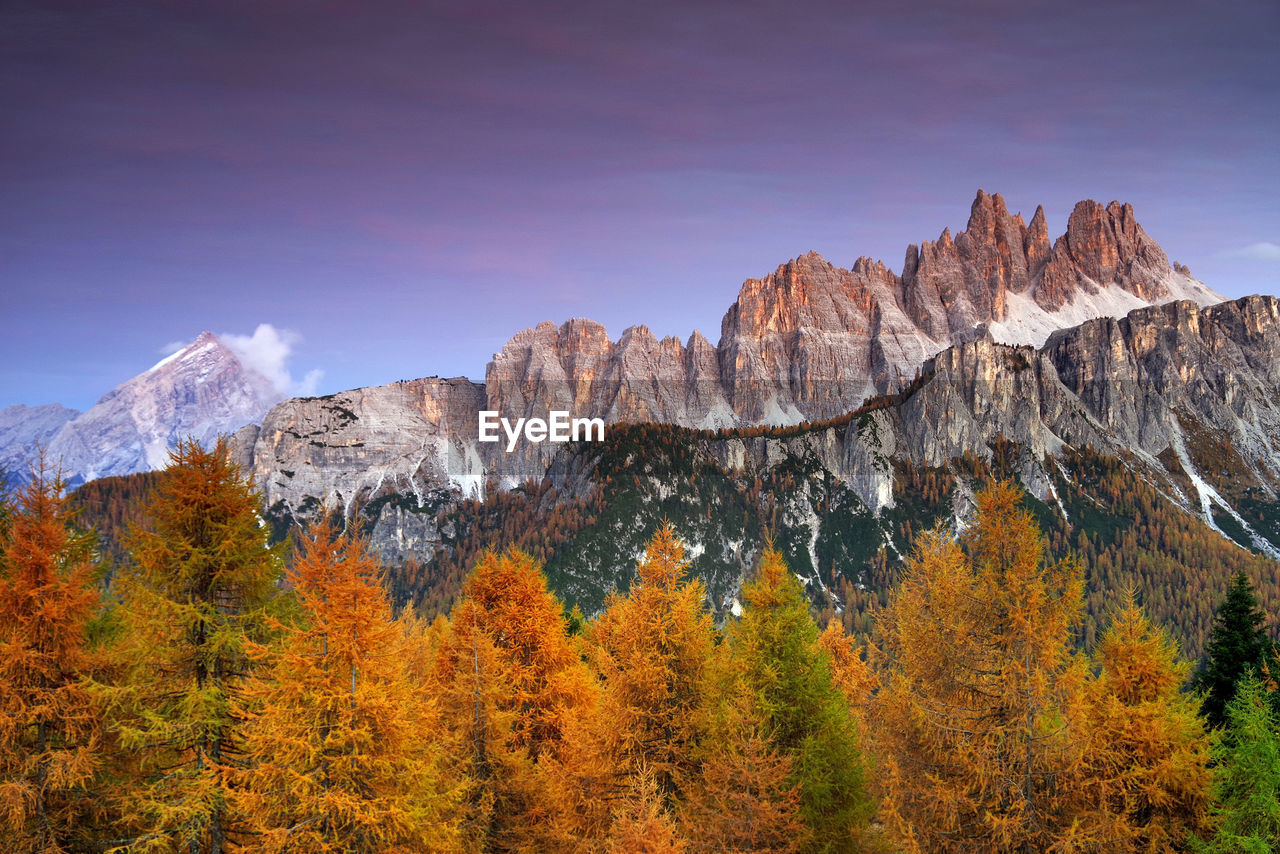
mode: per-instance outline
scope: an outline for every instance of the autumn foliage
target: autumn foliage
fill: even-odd
[[[245,843],[262,854],[297,852],[340,854],[352,851],[446,851],[459,849],[452,807],[455,793],[442,772],[442,760],[423,737],[439,725],[435,704],[415,692],[406,667],[406,637],[392,621],[378,567],[357,535],[338,534],[327,519],[308,532],[287,577],[298,602],[298,621],[281,628],[275,645],[250,647],[259,664],[237,698],[236,716],[246,722],[239,758],[225,767],[231,803],[243,817]]]
[[[127,779],[116,791],[125,844],[119,847],[132,852],[168,852],[180,849],[191,854],[223,854],[243,841],[246,829],[226,797],[225,770],[243,763],[244,720],[235,712],[256,663],[249,655],[251,644],[265,642],[270,636],[269,608],[279,593],[280,551],[269,547],[259,523],[257,495],[221,442],[208,451],[192,440],[179,443],[147,509],[146,522],[129,537],[133,563],[122,583],[124,635],[115,655],[125,675],[112,698],[116,728],[130,766],[122,772]]]
[[[1123,599],[1092,663],[1074,648],[1072,632],[1082,611],[1080,566],[1072,561],[1048,562],[1040,533],[1011,484],[995,484],[977,496],[976,525],[958,542],[937,531],[921,537],[900,588],[881,620],[877,662],[882,685],[869,704],[881,725],[877,735],[884,776],[884,813],[906,851],[1067,851],[1071,850],[1180,851],[1203,823],[1207,801],[1207,742],[1192,700],[1178,692],[1188,673],[1170,642],[1150,625],[1129,593]]]
[[[180,444],[128,539],[128,559],[109,573],[71,517],[58,478],[41,475],[0,505],[0,850],[19,852],[414,854],[461,852],[628,854],[930,852],[1103,852],[1268,851],[1280,846],[1280,716],[1269,648],[1243,575],[1219,615],[1212,680],[1224,704],[1222,727],[1210,736],[1178,647],[1129,588],[1115,593],[1090,645],[1081,560],[1055,558],[1020,489],[997,481],[981,489],[961,535],[939,527],[918,536],[887,606],[873,614],[870,638],[847,635],[837,618],[820,631],[811,601],[777,549],[767,548],[734,592],[740,608],[717,626],[702,582],[690,576],[687,546],[670,522],[653,531],[629,589],[612,592],[598,615],[565,611],[534,556],[520,550],[481,551],[446,617],[394,610],[381,567],[356,529],[325,519],[293,537],[291,550],[269,546],[256,492],[222,447]]]
[[[91,785],[101,766],[103,743],[100,703],[84,681],[99,664],[89,642],[89,624],[99,604],[89,539],[71,532],[62,480],[39,464],[5,515],[0,546],[0,850],[48,853],[74,850],[87,839],[86,826],[92,824],[95,810]]]

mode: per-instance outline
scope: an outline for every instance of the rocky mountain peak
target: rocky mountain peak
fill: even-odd
[[[213,333],[203,332],[192,342],[106,394],[91,409],[65,424],[49,443],[49,456],[60,460],[72,484],[105,476],[162,468],[168,463],[168,450],[178,439],[189,436],[205,442],[259,420],[284,396],[267,377],[245,366],[232,350]]]
[[[1038,205],[1030,223],[1024,233],[1023,248],[1027,261],[1029,271],[1041,271],[1048,259],[1051,248],[1043,206]]]
[[[977,191],[965,230],[954,234],[946,227],[938,239],[908,246],[901,276],[882,262],[862,255],[846,270],[813,250],[800,255],[761,277],[746,280],[722,320],[720,341],[714,348],[700,336],[659,341],[646,326],[631,327],[612,343],[602,325],[575,319],[558,328],[548,322],[514,336],[489,367],[485,383],[496,408],[525,417],[562,407],[621,420],[658,420],[695,426],[713,423],[784,423],[839,414],[859,405],[866,396],[894,391],[909,382],[924,361],[950,344],[986,337],[1008,344],[1041,344],[1054,329],[1075,325],[1092,317],[1116,315],[1155,301],[1187,296],[1205,304],[1220,298],[1172,267],[1137,223],[1131,206],[1082,202],[1073,213],[1067,234],[1051,247],[1043,207],[1037,207],[1029,225],[999,194]]]

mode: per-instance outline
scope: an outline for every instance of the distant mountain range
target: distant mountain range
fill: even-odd
[[[655,338],[644,325],[632,327],[612,342],[602,326],[586,319],[543,324],[516,334],[487,367],[485,382],[430,379],[344,392],[342,405],[310,399],[287,400],[212,333],[204,332],[194,342],[107,394],[85,414],[55,405],[0,409],[0,467],[20,478],[37,443],[62,465],[72,483],[164,467],[169,445],[185,434],[203,440],[261,423],[238,437],[245,457],[262,480],[270,500],[291,506],[320,494],[346,501],[393,485],[419,491],[450,483],[474,494],[492,477],[508,486],[544,472],[559,449],[553,445],[525,445],[514,455],[474,441],[477,413],[484,408],[517,417],[544,417],[554,409],[615,422],[658,422],[700,427],[797,423],[846,413],[873,395],[895,392],[908,384],[929,358],[958,343],[985,338],[1014,345],[1042,345],[1051,333],[1096,317],[1119,317],[1136,308],[1184,299],[1206,306],[1223,299],[1168,258],[1142,228],[1128,204],[1082,201],[1072,211],[1065,234],[1050,244],[1042,207],[1029,220],[1010,213],[1002,196],[978,191],[965,231],[907,247],[901,275],[865,256],[843,270],[812,251],[744,284],[722,323],[717,347],[696,331],[687,342]],[[344,436],[348,447],[317,441]],[[280,471],[297,473],[281,483]]]
[[[321,501],[350,507],[389,494],[413,495],[422,504],[433,490],[479,496],[491,480],[506,488],[551,471],[562,446],[524,443],[513,453],[477,441],[477,412],[491,409],[511,418],[545,417],[554,409],[618,422],[658,422],[698,428],[785,425],[831,418],[859,407],[869,397],[906,388],[929,361],[947,349],[982,340],[1021,346],[1043,346],[1053,331],[1072,328],[1092,318],[1122,316],[1131,310],[1179,300],[1200,307],[1223,299],[1170,260],[1138,224],[1129,205],[1077,203],[1065,234],[1050,245],[1040,208],[1027,226],[998,196],[978,192],[966,231],[907,249],[902,275],[864,257],[842,270],[813,252],[787,263],[765,278],[748,280],[724,318],[716,347],[695,331],[685,344],[674,338],[659,340],[644,326],[632,327],[612,342],[602,326],[586,319],[543,325],[516,334],[490,362],[483,385],[463,378],[431,378],[283,402],[236,440],[272,508],[302,516]]]

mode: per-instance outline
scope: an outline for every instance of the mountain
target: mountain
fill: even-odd
[[[50,460],[59,460],[72,485],[102,477],[163,468],[168,462],[168,450],[179,438],[190,436],[205,442],[259,420],[283,397],[266,377],[246,367],[216,335],[205,331],[193,342],[105,395],[90,409],[64,424],[48,443],[47,454]]]
[[[1269,607],[1280,599],[1280,301],[1267,295],[1224,301],[1166,256],[1137,223],[1128,204],[1078,203],[1062,237],[1050,244],[1041,209],[1026,226],[998,197],[978,193],[966,231],[908,248],[902,274],[866,258],[843,270],[811,252],[743,285],[714,346],[697,332],[684,342],[632,326],[615,341],[594,321],[543,324],[516,334],[489,363],[484,382],[433,377],[282,402],[237,432],[232,446],[265,494],[265,516],[278,534],[330,507],[366,528],[399,600],[445,608],[482,549],[518,545],[543,560],[555,591],[590,615],[610,590],[626,586],[647,538],[664,517],[677,526],[716,611],[734,611],[741,582],[771,536],[818,605],[857,628],[884,596],[916,532],[935,524],[963,527],[977,486],[990,475],[1018,478],[1057,555],[1075,551],[1089,560],[1087,639],[1105,617],[1106,591],[1132,585],[1193,655],[1203,644],[1215,601],[1231,571],[1248,570]],[[608,421],[605,442],[523,443],[514,451],[477,440],[482,409],[515,418],[563,410]]]
[[[717,346],[696,331],[685,341],[657,338],[643,325],[628,328],[613,342],[602,325],[582,319],[542,324],[514,335],[487,366],[483,386],[462,378],[348,391],[372,420],[330,425],[331,410],[304,398],[291,401],[257,430],[240,435],[241,456],[264,478],[273,472],[308,470],[309,475],[268,491],[291,507],[319,492],[344,501],[400,483],[411,490],[451,483],[461,492],[476,494],[491,477],[507,488],[547,469],[557,447],[525,443],[513,453],[471,441],[480,409],[496,410],[513,421],[559,410],[610,422],[656,422],[702,427],[798,423],[845,413],[872,395],[893,393],[909,384],[926,359],[957,343],[987,337],[1002,343],[1041,345],[1052,332],[1098,316],[1120,316],[1134,308],[1187,298],[1205,306],[1222,299],[1169,259],[1138,223],[1129,204],[1083,201],[1074,206],[1065,233],[1050,245],[1043,209],[1038,207],[1029,225],[997,195],[978,190],[965,231],[907,247],[901,274],[865,257],[843,270],[811,251],[744,285],[722,322]],[[42,409],[10,408],[0,430],[0,464],[20,471],[36,442],[44,441],[76,482],[163,466],[172,440],[187,434],[203,440],[259,421],[282,396],[209,332],[197,341],[103,397],[92,409],[50,433],[59,415]],[[288,424],[307,424],[307,435],[341,426],[361,453],[321,452]]]
[[[0,473],[15,481],[25,481],[29,463],[34,462],[33,455],[38,447],[47,446],[56,433],[68,422],[79,415],[79,411],[55,403],[39,406],[29,407],[21,404],[0,409]]]
[[[1065,234],[1050,245],[1042,208],[1026,226],[1021,215],[1011,215],[1002,197],[978,191],[965,231],[908,247],[902,274],[863,257],[847,270],[809,252],[762,278],[748,280],[723,318],[718,346],[695,331],[686,342],[670,337],[659,340],[645,325],[628,328],[615,343],[600,324],[576,318],[558,326],[547,322],[514,335],[488,365],[483,386],[463,378],[422,380],[344,392],[324,399],[291,399],[271,410],[258,430],[248,429],[238,437],[240,452],[265,490],[269,505],[293,516],[323,500],[348,507],[391,493],[413,494],[421,504],[433,489],[478,496],[489,479],[506,488],[545,474],[559,451],[557,444],[524,442],[509,454],[501,444],[477,442],[478,411],[493,409],[509,419],[543,417],[556,410],[612,422],[657,422],[699,428],[794,424],[831,418],[855,409],[871,396],[896,393],[910,384],[929,358],[964,342],[987,340],[1016,345],[1042,346],[1053,332],[1101,316],[1122,316],[1130,310],[1180,299],[1207,306],[1222,298],[1173,264],[1136,221],[1130,204],[1081,202],[1072,211]]]
[[[684,345],[672,337],[659,342],[645,326],[631,327],[613,344],[598,323],[573,319],[558,329],[548,322],[515,335],[489,365],[485,381],[488,407],[513,416],[544,416],[553,409],[603,416],[607,421],[658,421],[693,426],[797,422],[847,412],[869,396],[893,392],[908,384],[924,360],[953,344],[987,335],[1003,343],[1041,345],[1052,331],[1101,316],[1121,316],[1134,308],[1186,298],[1206,306],[1223,299],[1170,260],[1137,222],[1130,204],[1079,202],[1071,213],[1066,232],[1050,248],[1042,209],[1038,208],[1029,227],[1009,212],[1001,195],[977,192],[966,231],[908,247],[900,276],[878,261],[860,257],[850,269],[838,268],[813,251],[782,265],[765,278],[747,280],[722,321],[719,345],[714,348],[696,331]]]
[[[1280,301],[1273,297],[1250,297],[1203,308],[1188,300],[1136,310],[1123,319],[1100,318],[1055,334],[1040,348],[1003,345],[985,338],[952,346],[925,364],[917,383],[828,421],[789,426],[701,430],[656,424],[613,425],[605,442],[563,445],[543,479],[478,500],[459,500],[446,489],[383,493],[365,504],[358,515],[386,562],[398,597],[432,608],[446,606],[483,549],[519,546],[543,559],[554,590],[589,615],[601,607],[610,589],[627,586],[646,539],[665,518],[690,546],[691,569],[707,586],[711,606],[721,613],[735,609],[742,581],[770,535],[819,607],[840,616],[850,629],[866,628],[872,607],[883,604],[915,534],[936,524],[964,526],[976,490],[988,476],[1020,480],[1057,557],[1078,553],[1087,563],[1089,618],[1083,629],[1088,643],[1105,622],[1110,594],[1129,585],[1193,657],[1202,649],[1216,603],[1236,569],[1247,571],[1271,610],[1280,603]]]

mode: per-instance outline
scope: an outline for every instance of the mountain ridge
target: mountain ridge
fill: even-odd
[[[456,388],[481,389],[479,405],[513,418],[546,417],[551,410],[563,410],[609,421],[657,421],[696,427],[797,423],[846,413],[871,396],[895,392],[910,383],[923,363],[950,345],[985,337],[1012,344],[1041,344],[1055,329],[1160,301],[1189,297],[1204,305],[1222,298],[1175,266],[1136,221],[1131,204],[1082,201],[1073,208],[1065,233],[1050,245],[1043,209],[1038,207],[1029,224],[1009,210],[1002,196],[978,190],[965,230],[907,247],[902,274],[864,256],[845,270],[812,251],[779,265],[771,274],[744,282],[724,316],[716,346],[695,330],[684,343],[672,336],[659,340],[644,324],[628,327],[614,342],[600,323],[576,317],[557,326],[547,321],[514,334],[488,364],[482,384],[456,377]],[[281,402],[263,377],[251,374],[208,332],[193,343],[118,387],[47,439],[50,451],[70,470],[73,482],[164,465],[166,443],[189,432],[202,440],[253,423],[268,427],[270,404]],[[526,445],[516,457],[450,447],[436,467],[466,490],[493,476],[508,486],[551,463],[554,447]],[[193,374],[140,391],[175,364],[213,345],[227,367],[212,386],[225,400],[200,390],[208,380]],[[259,436],[252,430],[238,434],[243,457],[289,454],[283,449],[255,448]],[[396,396],[391,385],[365,389],[364,397]],[[206,412],[183,415],[183,402],[199,401]],[[372,405],[384,419],[396,420],[389,403]],[[456,394],[427,384],[421,394]],[[424,433],[409,414],[408,435]],[[306,409],[304,397],[283,404]],[[414,478],[406,462],[395,473]],[[449,431],[463,426],[455,415]]]

